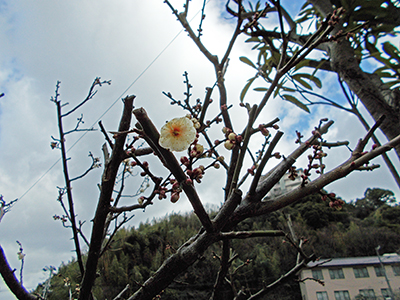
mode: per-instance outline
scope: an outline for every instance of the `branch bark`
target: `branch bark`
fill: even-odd
[[[35,296],[34,296],[27,291],[20,283],[16,277],[15,274],[15,270],[12,270],[9,265],[4,252],[3,248],[0,245],[0,273],[4,280],[4,281],[13,294],[20,300],[36,300],[40,298]]]
[[[92,233],[86,266],[79,297],[79,300],[89,300],[91,296],[91,291],[95,281],[98,261],[103,241],[106,221],[108,214],[110,211],[110,201],[112,197],[115,181],[119,167],[125,155],[124,147],[127,133],[124,133],[117,136],[110,159],[105,165],[105,167],[102,178],[101,191],[94,219],[93,220]],[[124,108],[119,127],[119,132],[123,132],[128,130],[130,126],[132,113],[134,96],[127,96],[124,100]]]
[[[69,176],[67,152],[65,144],[65,133],[63,127],[63,123],[62,106],[60,101],[56,99],[55,103],[57,107],[57,114],[59,131],[62,161],[64,177],[68,202],[69,211],[69,215],[75,248],[75,251],[77,256],[77,260],[81,274],[82,276],[84,273],[84,268],[82,258],[78,233],[76,220],[76,216],[74,208],[74,203],[72,194],[72,190],[71,181]],[[57,90],[59,85],[57,84]]]

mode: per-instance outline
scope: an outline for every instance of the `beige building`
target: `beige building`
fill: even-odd
[[[382,264],[381,266],[378,256],[368,257],[338,258],[329,260],[325,263],[321,264],[324,260],[308,264],[308,268],[304,269],[299,273],[300,285],[303,300],[330,300],[377,299],[391,299],[391,289],[394,295],[394,300],[400,299],[400,256],[396,254],[386,254],[380,257]]]
[[[274,185],[274,186],[267,195],[267,198],[271,198],[279,196],[288,192],[296,188],[300,185],[301,185],[302,181],[301,175],[303,175],[304,174],[303,169],[296,169],[298,176],[293,180],[290,179],[288,174],[286,174],[282,177],[278,183]]]

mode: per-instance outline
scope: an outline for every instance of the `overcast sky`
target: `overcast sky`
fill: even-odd
[[[65,120],[66,130],[72,129],[81,113],[84,117],[83,128],[97,128],[97,122],[100,118],[108,131],[116,131],[122,110],[121,96],[136,94],[135,107],[144,107],[159,129],[166,121],[185,113],[177,107],[171,106],[162,92],[170,92],[177,98],[183,99],[185,90],[182,74],[187,70],[193,89],[193,97],[203,99],[206,87],[213,85],[215,80],[213,68],[192,43],[164,1],[147,1],[129,0],[111,1],[101,0],[39,1],[13,0],[0,2],[0,91],[6,94],[0,101],[0,192],[7,201],[20,199],[0,223],[0,242],[13,268],[19,269],[17,240],[21,242],[25,251],[24,282],[29,290],[47,278],[41,268],[51,265],[58,267],[62,262],[68,262],[74,255],[70,232],[52,218],[54,214],[62,215],[62,210],[57,200],[57,188],[64,185],[58,151],[50,148],[51,136],[57,137],[56,111],[54,103],[49,101],[54,94],[56,82],[61,80],[60,97],[63,103],[70,103],[65,109],[71,108],[85,98],[88,90],[95,77],[113,81],[111,85],[101,87],[97,95],[76,114]],[[280,125],[286,136],[278,149],[284,154],[289,154],[295,147],[295,129],[300,128],[307,137],[320,118],[328,117],[336,121],[327,138],[332,141],[349,140],[352,148],[365,131],[354,117],[328,107],[311,107],[312,114],[308,114],[288,103],[273,98],[258,122],[265,123],[278,116],[282,119]],[[234,106],[235,126],[240,132],[246,119],[244,110],[239,108],[239,94],[247,79],[254,75],[253,70],[239,61],[240,56],[255,56],[241,37],[234,49],[226,77],[229,101]],[[349,201],[362,197],[366,188],[377,187],[393,190],[397,195],[399,190],[380,159],[376,159],[382,168],[374,172],[351,174],[348,178],[326,187]],[[203,35],[204,44],[213,53],[222,57],[235,23],[224,14],[223,1],[212,0],[207,4]],[[81,175],[90,164],[89,151],[102,160],[101,146],[104,141],[102,134],[97,131],[84,135],[80,132],[68,136],[69,162],[71,177]],[[76,211],[79,219],[88,221],[84,228],[88,237],[98,195],[97,184],[100,180],[102,169],[96,169],[82,180],[74,182],[73,187]],[[175,204],[158,200],[144,212],[136,212],[130,226],[162,216],[169,212],[181,212],[191,210],[185,198]],[[223,201],[221,185],[215,179],[223,173],[213,172],[208,173],[198,190],[205,204],[218,205]],[[329,170],[349,157],[349,149],[329,150],[326,162]],[[324,78],[322,92],[336,99],[341,96],[335,83],[336,76]],[[0,280],[0,298],[6,300],[15,299]],[[191,1],[189,20],[199,12],[201,1]],[[261,99],[262,94],[250,91],[246,101],[255,103]],[[137,187],[138,177],[131,180],[133,193]],[[299,6],[286,6],[292,13],[298,12]],[[183,1],[171,1],[181,11]],[[307,162],[303,158],[295,166],[305,167]],[[158,171],[156,159],[149,164]],[[195,18],[193,27],[197,28],[199,18]],[[210,110],[215,112],[219,108],[215,106]]]

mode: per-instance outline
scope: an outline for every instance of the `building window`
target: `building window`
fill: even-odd
[[[377,277],[383,277],[385,274],[384,266],[383,268],[380,266],[376,266],[374,267],[375,271]]]
[[[329,300],[327,293],[328,292],[323,291],[325,292],[316,292],[317,298],[317,300]]]
[[[385,288],[386,289],[381,289],[381,294],[382,292],[383,299],[387,300],[391,300],[389,289]]]
[[[317,280],[324,280],[324,279],[323,275],[322,270],[312,270],[312,277]]]
[[[342,269],[341,268],[339,269],[329,269],[330,278],[333,279],[344,279],[344,274]]]
[[[364,296],[363,297],[362,299],[369,300],[376,300],[376,298],[375,293],[373,289],[360,289],[359,291],[360,295]]]
[[[394,275],[396,276],[400,276],[400,265],[393,265],[392,267]]]
[[[356,279],[357,278],[364,278],[369,277],[369,275],[368,271],[366,267],[361,267],[357,268],[353,268],[354,274]]]
[[[351,300],[350,296],[348,291],[336,291],[334,292],[335,298],[337,300]]]

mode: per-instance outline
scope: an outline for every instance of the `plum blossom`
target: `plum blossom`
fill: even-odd
[[[185,151],[196,138],[196,130],[193,123],[189,118],[185,117],[180,118],[175,118],[170,121],[164,125],[161,129],[159,142],[160,146],[166,149],[173,151]]]

